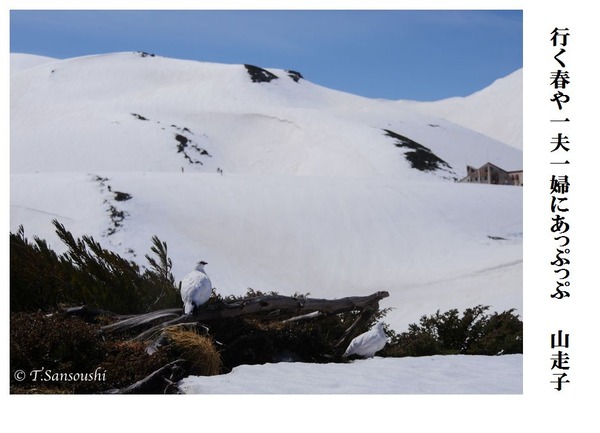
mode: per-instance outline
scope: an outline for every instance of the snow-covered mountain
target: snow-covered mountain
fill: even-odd
[[[30,54],[15,53],[10,56],[10,75],[20,72],[22,70],[26,69],[40,65],[44,63],[56,61],[58,59],[50,57]]]
[[[53,234],[52,219],[57,219],[76,235],[91,234],[104,245],[142,264],[155,234],[168,244],[176,278],[182,278],[200,258],[208,262],[206,270],[220,294],[243,294],[247,288],[288,294],[309,292],[316,297],[362,296],[382,289],[391,292],[383,307],[395,307],[385,320],[397,330],[438,309],[465,308],[484,303],[497,310],[522,307],[522,187],[457,183],[466,173],[466,165],[479,166],[488,161],[508,170],[522,169],[522,151],[428,111],[425,105],[402,101],[373,100],[324,88],[305,79],[300,72],[243,65],[226,65],[169,59],[146,53],[118,53],[61,60],[12,54],[11,72],[11,231],[23,224],[27,235],[44,237],[60,252],[62,246]]]
[[[510,145],[518,149],[523,150],[523,90],[522,85],[524,72],[520,69],[507,76],[499,79],[491,85],[466,97],[457,97],[445,99],[440,101],[418,103],[417,107],[421,112],[436,115]]]

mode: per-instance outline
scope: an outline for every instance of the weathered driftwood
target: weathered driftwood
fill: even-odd
[[[389,296],[389,292],[381,291],[368,296],[356,297],[347,297],[333,300],[325,299],[301,298],[277,295],[261,296],[223,304],[223,307],[215,310],[209,309],[201,309],[196,312],[195,317],[200,321],[208,321],[217,319],[238,317],[246,315],[261,314],[277,312],[279,315],[288,314],[308,314],[315,311],[319,311],[325,314],[335,314],[364,308],[380,300]]]
[[[155,311],[148,313],[131,316],[129,316],[112,324],[104,326],[102,329],[108,332],[131,329],[163,319],[177,319],[182,317],[183,311],[180,307],[176,309],[168,309]]]
[[[150,328],[138,335],[137,339],[149,338],[169,326],[184,323],[201,322],[206,323],[217,320],[259,315],[275,317],[280,317],[284,320],[294,316],[305,315],[315,312],[322,314],[336,314],[356,310],[377,312],[379,300],[389,296],[389,292],[381,291],[367,296],[347,297],[333,300],[325,299],[302,298],[278,295],[268,295],[229,302],[211,303],[197,309],[193,314],[184,315],[182,309],[174,309],[162,310],[130,317],[102,327],[105,332],[121,332],[130,331],[138,327],[154,323]],[[358,323],[351,325],[351,330],[356,328]],[[362,318],[361,324],[366,319]]]
[[[70,307],[63,310],[62,313],[68,316],[76,316],[89,321],[94,320],[100,316],[104,316],[114,318],[121,320],[131,316],[124,316],[110,311],[93,308],[86,305],[82,306],[74,307]]]
[[[300,322],[300,321],[311,320],[315,318],[320,317],[324,314],[319,311],[315,311],[310,313],[298,316],[295,316],[285,320],[283,320],[283,323]]]

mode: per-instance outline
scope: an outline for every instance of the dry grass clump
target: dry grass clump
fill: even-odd
[[[188,364],[187,370],[189,375],[208,376],[217,375],[221,372],[222,364],[221,357],[214,344],[211,338],[201,335],[197,331],[176,327],[166,329],[165,333],[169,341],[171,349],[175,352],[182,358],[186,360]]]
[[[288,327],[288,325],[282,321],[279,320],[273,321],[256,320],[248,319],[248,323],[252,325],[255,328],[261,331],[281,332],[285,331]]]

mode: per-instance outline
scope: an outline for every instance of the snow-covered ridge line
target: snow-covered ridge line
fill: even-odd
[[[524,70],[520,69],[507,76],[498,79],[488,87],[463,98],[456,97],[434,102],[417,104],[416,108],[426,113],[438,116],[508,144],[522,151],[523,145],[523,91],[522,84]]]
[[[369,175],[376,174],[421,176],[406,169],[407,161],[401,158],[402,153],[386,146],[385,130],[391,130],[421,144],[452,167],[459,178],[466,176],[466,165],[478,167],[489,161],[508,170],[522,170],[522,153],[496,141],[437,118],[421,114],[412,107],[373,100],[323,88],[303,79],[298,81],[287,76],[288,71],[272,69],[268,72],[288,79],[253,82],[253,75],[244,65],[222,65],[147,56],[143,53],[120,53],[69,59],[25,70],[12,77],[12,124],[21,133],[12,139],[23,142],[24,146],[13,146],[16,156],[13,161],[27,162],[26,167],[13,162],[12,171],[68,170],[68,161],[50,164],[46,149],[19,155],[32,143],[42,143],[47,139],[60,140],[64,132],[57,130],[52,119],[58,117],[68,123],[70,140],[65,145],[66,154],[82,154],[82,147],[77,143],[88,142],[83,161],[91,171],[114,170],[180,171],[182,164],[165,154],[169,125],[185,126],[206,138],[202,148],[216,157],[202,171],[216,171],[217,166],[227,172],[264,172],[310,175]],[[130,125],[132,112],[153,120],[154,128],[147,124]],[[124,158],[124,144],[143,158]],[[90,136],[104,136],[103,146],[96,146]],[[93,122],[80,122],[83,117],[94,118]],[[26,128],[27,124],[37,124],[37,128]]]

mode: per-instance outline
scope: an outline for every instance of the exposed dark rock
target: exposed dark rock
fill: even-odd
[[[121,227],[123,222],[128,214],[122,210],[118,210],[114,205],[110,204],[108,210],[109,215],[112,223],[112,227],[107,230],[107,236],[113,235]]]
[[[188,151],[188,147],[192,149],[202,156],[211,156],[208,151],[200,147],[190,139],[182,134],[177,133],[179,134],[175,134],[175,138],[178,142],[177,149],[178,153],[182,153],[184,157],[188,161],[193,164],[198,164],[202,165],[202,162],[200,160],[192,158],[192,157]],[[190,132],[186,127],[182,130]]]
[[[147,121],[150,120],[140,115],[135,113],[130,113],[139,120]]]
[[[115,201],[126,201],[132,198],[131,194],[119,191],[114,191],[108,181],[110,179],[96,175],[92,178],[100,187],[100,191],[103,192],[105,188],[113,196],[104,200],[104,204],[107,205],[107,212],[111,221],[111,225],[106,232],[106,236],[110,236],[114,234],[122,227],[125,220],[129,215],[127,212],[119,209],[111,202],[111,198]]]
[[[114,191],[114,199],[117,201],[126,201],[131,199],[132,198],[131,194],[119,191]]]
[[[185,148],[186,147],[187,147],[189,140],[188,138],[180,134],[176,134],[175,138],[179,143],[178,147],[177,145],[178,153],[184,152]]]
[[[286,73],[287,71],[289,77],[296,82],[299,82],[299,80],[304,78],[301,73],[291,70],[286,70]]]
[[[395,139],[397,147],[411,149],[405,153],[405,158],[411,163],[411,167],[423,171],[434,171],[442,169],[444,167],[451,170],[453,168],[450,165],[436,155],[428,148],[408,138],[389,130],[385,129],[386,135]]]
[[[260,68],[256,66],[245,64],[245,67],[252,81],[256,83],[269,82],[275,79],[278,79],[278,76],[264,69]]]

